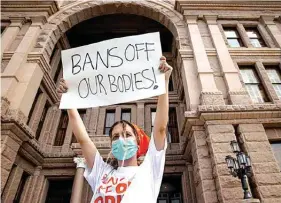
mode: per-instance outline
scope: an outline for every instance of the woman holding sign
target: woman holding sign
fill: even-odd
[[[139,127],[126,121],[117,121],[111,128],[109,134],[112,146],[110,154],[112,160],[116,160],[117,164],[104,162],[95,145],[89,137],[85,127],[77,109],[72,109],[68,110],[69,119],[75,136],[80,145],[86,161],[87,167],[84,173],[85,177],[92,189],[93,195],[91,202],[96,203],[155,203],[158,196],[164,171],[165,159],[165,153],[167,145],[166,136],[166,130],[168,119],[169,102],[168,101],[168,88],[169,78],[173,68],[167,64],[165,57],[161,56],[159,70],[165,74],[165,79],[166,93],[158,97],[157,110],[152,134],[150,139]],[[67,86],[63,78],[57,91],[60,94],[67,92]],[[138,156],[145,155],[144,162],[138,166]]]

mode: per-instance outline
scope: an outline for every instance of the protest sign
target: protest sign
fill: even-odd
[[[113,39],[62,51],[63,76],[69,88],[67,92],[61,97],[60,109],[81,108],[103,106],[133,101],[160,95],[165,93],[165,79],[164,74],[159,71],[160,58],[162,54],[159,32]]]

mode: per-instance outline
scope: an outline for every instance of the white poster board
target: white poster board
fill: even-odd
[[[62,51],[63,76],[68,86],[68,92],[62,95],[60,109],[83,108],[103,106],[133,101],[160,95],[165,93],[165,75],[158,70],[162,53],[159,32],[156,33],[152,33],[134,36],[113,39]]]

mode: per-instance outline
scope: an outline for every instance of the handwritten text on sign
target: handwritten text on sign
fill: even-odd
[[[62,51],[63,75],[69,88],[67,93],[63,94],[60,106],[61,109],[95,107],[122,103],[147,98],[165,93],[164,76],[158,69],[160,62],[160,58],[162,54],[159,33],[152,33],[148,34],[113,39]]]

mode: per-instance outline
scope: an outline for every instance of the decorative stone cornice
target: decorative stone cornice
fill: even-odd
[[[281,109],[281,104],[253,104],[251,105],[201,105],[198,107],[198,111],[201,113],[206,112],[227,112],[244,111],[276,111],[276,110],[280,111]]]
[[[269,11],[276,10],[281,10],[281,3],[278,3],[275,1],[256,0],[252,1],[248,0],[249,1],[218,1],[220,0],[212,1],[204,1],[190,0],[188,1],[182,0],[178,1],[176,1],[175,9],[179,12],[183,14],[189,10],[217,10],[215,11],[224,10],[237,10],[238,6],[240,10],[244,10],[248,11],[251,10],[255,11],[260,10],[271,10]]]
[[[78,23],[97,16],[114,13],[126,13],[135,14],[147,17],[157,21],[167,27],[172,33],[175,39],[178,39],[178,43],[176,43],[178,49],[183,49],[189,46],[187,30],[184,27],[185,23],[182,15],[174,10],[170,4],[167,4],[160,1],[146,0],[148,1],[129,1],[125,0],[117,1],[107,0],[109,1],[77,1],[71,4],[61,8],[61,10],[48,19],[48,23],[44,27],[41,32],[38,38],[35,49],[40,52],[45,53],[47,48],[50,53],[53,49],[55,44],[64,33],[72,27]],[[52,38],[54,35],[56,39]]]
[[[231,56],[281,56],[281,49],[279,48],[230,48],[228,49]]]
[[[25,17],[9,17],[9,19],[11,22],[9,25],[9,27],[17,27],[21,28],[22,26],[27,20]]]
[[[193,50],[191,49],[187,49],[189,50],[179,50],[178,52],[181,58],[182,59],[186,59],[195,57],[193,55]]]
[[[16,1],[10,0],[12,1],[2,1],[1,4],[1,11],[4,12],[18,12],[16,13],[23,12],[46,12],[50,16],[57,12],[59,10],[57,5],[56,2],[57,1]]]
[[[53,80],[50,74],[51,70],[51,67],[44,56],[40,53],[33,53],[35,52],[28,54],[27,62],[33,63],[37,63],[40,67],[42,70],[44,74],[43,78],[43,82],[46,86],[49,92],[49,94],[48,94],[53,102],[56,103],[57,103],[59,99],[57,94],[56,91],[56,85]]]
[[[270,16],[264,15],[260,17],[260,22],[266,25],[275,25],[274,20],[275,16]]]
[[[1,123],[2,131],[3,129],[12,131],[22,142],[33,138],[34,136],[33,131],[26,125],[25,120],[26,120],[24,114],[20,112],[18,111],[20,110],[11,110],[8,108],[6,113],[4,114],[1,113]]]
[[[44,54],[32,52],[30,53],[29,53],[27,58],[27,62],[32,63],[37,63],[40,67],[42,69],[43,73],[47,73],[51,71],[51,67],[43,55]]]
[[[36,16],[28,18],[30,19],[32,23],[31,26],[37,26],[41,28],[42,28],[43,25],[47,22],[47,18],[44,16]]]
[[[187,24],[196,24],[197,26],[198,15],[184,15],[184,18]]]
[[[204,15],[204,18],[207,24],[217,24],[217,22],[218,16],[216,15]]]

